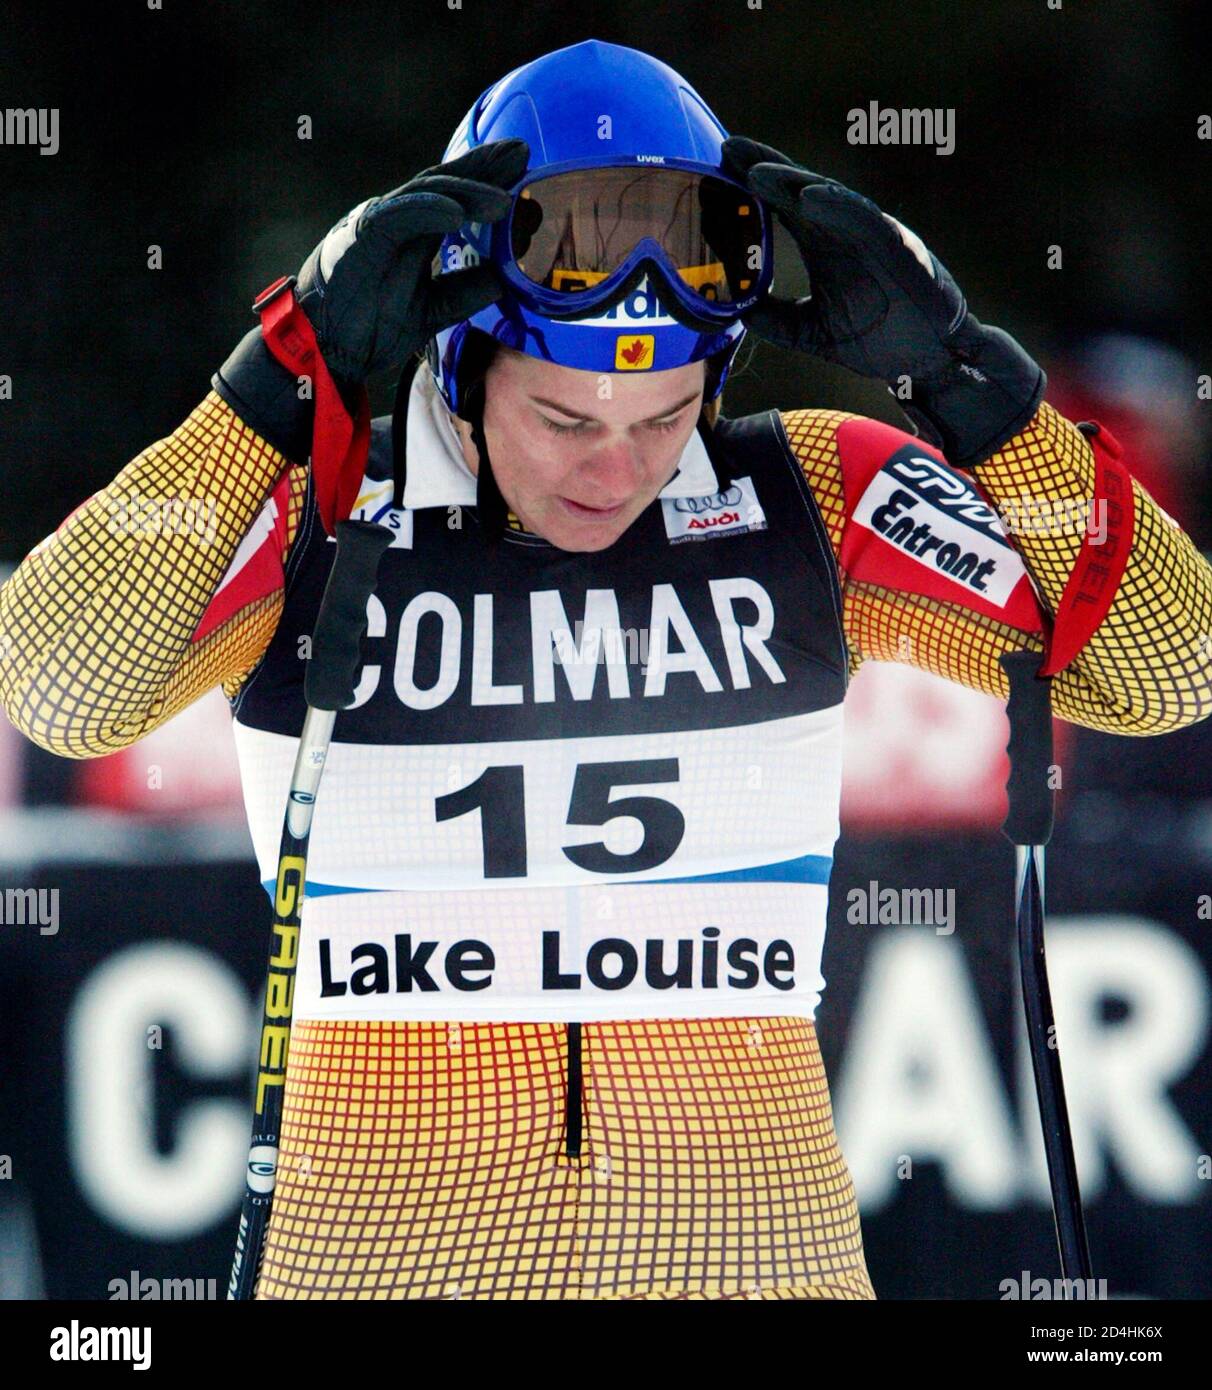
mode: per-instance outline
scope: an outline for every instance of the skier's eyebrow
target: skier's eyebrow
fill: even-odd
[[[549,399],[535,396],[530,396],[532,402],[554,410],[570,418],[595,423],[597,418],[571,409]],[[699,397],[701,391],[695,391],[676,404],[647,418],[639,423],[648,423],[672,416]]]

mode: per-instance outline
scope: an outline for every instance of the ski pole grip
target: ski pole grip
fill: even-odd
[[[1043,660],[1042,653],[1023,650],[1002,655],[999,659],[1009,681],[1008,717],[1010,734],[1007,749],[1010,761],[1010,772],[1007,783],[1008,812],[1002,827],[1003,833],[1016,845],[1044,845],[1050,838],[1053,826],[1053,793],[1048,781],[1053,760],[1050,694],[1050,678],[1039,678],[1036,673]]]
[[[311,658],[307,665],[304,688],[307,704],[320,710],[337,711],[351,704],[361,657],[361,644],[367,630],[367,600],[374,590],[380,558],[392,539],[392,531],[374,522],[346,520],[336,524],[336,554],[323,595],[314,632]]]

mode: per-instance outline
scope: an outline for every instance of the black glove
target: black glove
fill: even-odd
[[[446,164],[434,166],[387,195],[365,201],[339,221],[306,260],[297,278],[296,297],[314,327],[323,359],[346,398],[372,374],[401,364],[440,329],[465,319],[500,297],[504,287],[494,266],[484,264],[434,277],[430,271],[443,237],[468,221],[493,222],[506,215],[512,200],[507,189],[524,175],[529,153],[524,141],[512,139],[483,145]],[[297,381],[269,352],[258,329],[251,330],[214,379],[215,388],[245,421],[294,460],[303,461],[309,453],[311,402],[298,400]]]
[[[494,222],[506,215],[513,199],[506,189],[523,177],[529,156],[526,142],[513,139],[483,145],[444,165],[432,167],[384,197],[371,199],[339,221],[306,261],[298,277],[297,298],[316,329],[323,358],[336,378],[358,384],[374,373],[400,364],[439,330],[470,316],[500,297],[504,286],[494,266],[483,264],[434,277],[430,269],[443,237],[468,222]]]
[[[795,239],[810,277],[811,296],[794,302],[767,296],[745,316],[745,323],[761,337],[885,381],[907,415],[953,464],[967,468],[979,463],[1026,425],[1037,409],[1045,387],[1045,374],[1007,333],[981,324],[968,310],[964,297],[948,272],[917,237],[867,199],[835,181],[805,170],[774,148],[734,136],[723,144],[723,165],[770,208]],[[911,397],[901,400],[899,378],[911,380]]]

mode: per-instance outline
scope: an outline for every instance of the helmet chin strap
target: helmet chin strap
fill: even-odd
[[[481,377],[470,386],[465,395],[459,414],[471,426],[471,438],[478,455],[476,511],[485,537],[494,547],[502,539],[507,526],[508,508],[496,482],[491,466],[483,425],[485,397],[485,380]]]
[[[459,414],[471,427],[471,437],[478,455],[476,510],[486,539],[495,545],[503,536],[507,528],[508,508],[493,475],[483,428],[484,380],[483,376],[467,386]],[[392,507],[402,511],[406,474],[406,421],[409,395],[413,378],[419,364],[414,360],[406,365],[397,385],[392,421],[393,473]]]
[[[420,361],[414,356],[405,365],[398,381],[394,400],[391,431],[393,467],[393,486],[392,507],[396,510],[403,510],[403,496],[406,479],[406,424],[408,404],[411,386]]]

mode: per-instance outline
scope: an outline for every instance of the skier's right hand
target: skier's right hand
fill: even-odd
[[[495,222],[506,215],[513,199],[507,190],[525,173],[529,152],[525,141],[510,139],[482,145],[447,163],[431,167],[387,195],[366,200],[338,222],[308,258],[297,277],[296,298],[315,329],[320,350],[330,371],[341,381],[356,385],[380,370],[399,366],[440,329],[467,318],[500,297],[504,286],[495,268],[487,263],[435,277],[430,269],[443,237],[467,222]]]

